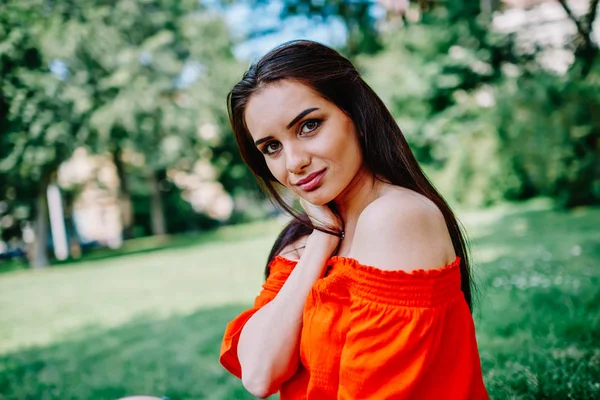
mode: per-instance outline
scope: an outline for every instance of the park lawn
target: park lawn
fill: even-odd
[[[132,394],[168,395],[171,399],[250,399],[241,384],[222,369],[218,362],[220,341],[226,323],[251,303],[260,287],[265,259],[281,222],[273,221],[222,230],[205,237],[177,239],[163,249],[56,266],[44,271],[14,271],[0,274],[0,399],[31,400],[60,399],[111,399]],[[489,210],[458,213],[468,230],[473,246],[473,267],[480,289],[475,317],[485,382],[493,399],[600,399],[600,208],[583,208],[568,212],[554,211],[542,200],[518,206],[506,205]]]

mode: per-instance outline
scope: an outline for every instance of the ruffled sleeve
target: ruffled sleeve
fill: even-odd
[[[237,348],[241,331],[248,320],[261,308],[275,298],[281,288],[286,281],[297,262],[285,258],[277,255],[270,264],[270,275],[263,285],[262,290],[255,299],[253,307],[243,312],[239,315],[227,325],[221,347],[220,360],[221,364],[232,374],[241,379],[241,367],[238,359]]]
[[[463,399],[476,400],[488,398],[483,383],[473,321],[469,309],[460,289],[460,258],[440,269],[408,273],[400,271],[386,271],[359,264],[355,259],[339,257],[333,259],[337,269],[342,269],[350,296],[347,331],[340,359],[338,400],[369,399]]]

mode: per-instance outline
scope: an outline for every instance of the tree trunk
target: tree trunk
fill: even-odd
[[[593,26],[596,19],[599,2],[599,0],[590,0],[588,11],[583,17],[578,18],[571,9],[566,0],[558,0],[568,17],[575,25],[580,38],[580,41],[574,53],[576,61],[579,60],[581,65],[581,74],[582,78],[586,78],[591,70],[596,59],[600,54],[600,50],[593,38]]]
[[[166,227],[164,213],[163,208],[162,199],[158,177],[157,171],[151,171],[149,175],[149,182],[151,189],[151,221],[152,231],[153,235],[162,235],[166,234]]]
[[[44,268],[50,265],[47,251],[49,223],[47,196],[47,190],[50,180],[51,173],[45,173],[41,178],[38,186],[36,204],[36,217],[34,229],[35,237],[32,249],[32,254],[29,255],[30,267],[38,269]]]
[[[125,169],[125,165],[122,159],[122,153],[121,149],[117,149],[112,152],[113,162],[114,163],[119,181],[119,186],[117,195],[120,212],[122,227],[122,233],[123,239],[129,239],[133,237],[133,205],[129,188],[129,184]]]

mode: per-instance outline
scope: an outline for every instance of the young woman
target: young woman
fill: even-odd
[[[266,281],[252,308],[242,313],[227,326],[220,355],[222,366],[239,378],[253,395],[263,398],[279,391],[282,399],[486,399],[471,312],[471,283],[465,242],[453,213],[422,172],[392,115],[347,59],[326,46],[310,41],[292,41],[271,51],[250,68],[228,96],[230,118],[240,152],[267,194],[296,217],[278,237],[269,257]],[[305,213],[298,214],[284,201],[285,191],[298,197]]]

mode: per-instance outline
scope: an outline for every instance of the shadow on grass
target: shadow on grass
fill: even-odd
[[[582,283],[584,276],[576,272],[579,268],[574,266],[575,274],[563,270],[561,282],[551,276],[547,285],[541,281],[548,264],[537,263],[529,268],[530,274],[524,273],[517,268],[519,260],[514,258],[515,269],[508,268],[491,271],[485,282],[493,282],[486,289],[476,310],[477,332],[484,379],[491,398],[496,399],[600,399],[600,293],[597,288],[600,283],[599,274]],[[494,267],[498,264],[487,264],[486,267]]]
[[[218,359],[221,340],[226,324],[242,310],[244,306],[224,306],[216,308],[200,310],[191,315],[177,316],[159,320],[149,317],[140,317],[122,326],[112,329],[90,327],[71,335],[63,341],[46,347],[31,348],[3,355],[0,359],[0,398],[8,400],[42,400],[49,399],[72,400],[107,400],[135,394],[166,395],[172,400],[189,399],[250,399],[254,398],[245,391],[238,379],[228,374],[220,365]]]

